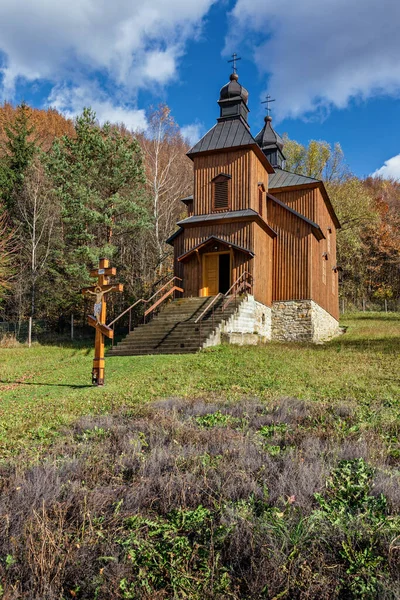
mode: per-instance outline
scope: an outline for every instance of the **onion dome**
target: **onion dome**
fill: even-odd
[[[247,104],[249,95],[248,91],[240,84],[238,82],[238,73],[231,73],[230,80],[226,85],[221,88],[220,93],[220,101],[235,99],[239,98]]]

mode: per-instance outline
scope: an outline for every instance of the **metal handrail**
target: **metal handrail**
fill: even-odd
[[[214,296],[203,311],[195,321],[195,325],[196,324],[202,320],[205,315],[212,307],[223,294],[222,293],[218,293],[215,297]]]
[[[149,298],[147,299],[142,298],[138,300],[125,310],[112,321],[108,325],[109,328],[116,323],[119,319],[136,306],[141,303],[148,304],[152,300],[162,291],[169,285],[176,280],[183,281],[180,277],[175,276],[172,278],[158,290]],[[180,287],[176,289],[181,289]]]
[[[249,276],[253,281],[253,277],[251,273],[247,271],[244,271],[237,279],[232,285],[229,289],[224,295],[227,296],[229,295],[232,289],[236,286],[244,276]]]
[[[178,286],[174,286],[159,299],[148,309],[146,310],[144,314],[144,318],[145,318],[150,314],[168,297],[173,293],[176,291],[183,292],[184,292],[183,288],[181,288]]]
[[[236,302],[238,292],[245,288],[249,288],[251,290],[254,279],[251,273],[245,270],[237,279],[225,294],[219,293],[214,297],[211,300],[206,306],[205,308],[195,321],[195,324],[200,324],[199,329],[199,341],[201,341],[202,325],[203,320],[206,314],[212,309],[212,324],[214,328],[214,320],[215,306],[218,301],[221,297],[225,299],[222,306],[222,312],[234,298],[235,302]],[[252,283],[251,284],[244,280],[245,277],[249,277]],[[230,292],[235,288],[235,295],[230,297]]]

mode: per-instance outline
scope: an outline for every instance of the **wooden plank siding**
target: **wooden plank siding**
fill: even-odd
[[[219,238],[247,249],[253,252],[254,248],[253,221],[241,222],[236,222],[227,223],[190,226],[186,227],[183,233],[176,239],[174,244],[175,266],[175,274],[183,278],[184,297],[199,296],[202,283],[201,276],[201,265],[197,256],[193,256],[187,261],[183,263],[178,262],[177,258],[213,235]],[[232,283],[246,270],[253,273],[253,259],[244,253],[235,250],[233,254],[232,277]]]
[[[231,176],[230,185],[230,205],[228,210],[233,211],[251,208],[258,212],[258,182],[263,180],[266,190],[268,185],[268,173],[256,154],[250,149],[239,150],[216,153],[215,155],[199,156],[194,156],[194,200],[193,215],[209,214],[215,212],[213,206],[212,180],[221,173],[225,173]]]
[[[273,247],[274,241],[272,237],[261,227],[257,223],[253,223],[254,250],[255,254],[252,264],[252,272],[254,279],[254,285],[253,292],[256,300],[268,306],[272,306],[273,280]]]
[[[295,210],[317,223],[320,227],[326,239],[319,241],[312,235],[309,251],[309,260],[310,284],[309,297],[317,303],[338,320],[339,313],[338,274],[332,270],[337,265],[336,246],[336,228],[322,195],[318,187],[314,187],[310,189],[291,190],[276,192],[272,191],[273,195]],[[327,253],[327,260],[323,257]],[[324,269],[326,274],[324,278]]]
[[[274,238],[273,263],[273,290],[272,297],[273,301],[278,301],[311,298],[311,277],[309,261],[309,255],[311,247],[310,240],[312,236],[310,225],[272,201],[268,199],[268,222],[278,235]]]

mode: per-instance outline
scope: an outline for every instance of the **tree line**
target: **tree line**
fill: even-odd
[[[192,192],[192,166],[186,155],[188,147],[166,104],[149,110],[147,131],[133,134],[121,124],[99,124],[93,111],[87,108],[72,122],[53,109],[39,110],[22,103],[16,109],[7,103],[0,108],[0,320],[21,321],[31,317],[55,323],[62,315],[83,314],[85,306],[80,290],[89,283],[88,272],[102,255],[110,258],[125,286],[124,294],[110,309],[117,311],[136,298],[149,295],[158,282],[172,275],[171,248],[164,243],[186,211],[180,200]],[[332,147],[326,142],[312,141],[306,147],[285,136],[286,169],[324,181],[342,226],[338,236],[338,263],[341,268],[341,295],[350,301],[400,298],[400,183],[370,177],[362,181],[349,171],[339,144]]]
[[[32,317],[56,323],[61,315],[82,314],[84,303],[80,290],[89,283],[88,272],[100,257],[107,257],[118,270],[119,279],[125,283],[125,294],[111,310],[118,310],[136,297],[146,296],[156,283],[172,272],[171,252],[164,242],[185,210],[179,199],[190,193],[192,183],[189,160],[185,157],[188,147],[171,115],[168,106],[162,105],[149,111],[147,133],[133,134],[122,125],[99,124],[93,111],[87,108],[72,122],[53,110],[35,110],[23,103],[14,110],[7,104],[0,110],[0,233],[0,319],[19,321]]]

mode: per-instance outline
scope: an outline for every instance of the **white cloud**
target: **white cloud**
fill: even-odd
[[[108,87],[108,95],[114,98],[113,104],[121,105],[121,99],[135,101],[139,89],[156,85],[164,85],[176,77],[178,65],[188,39],[193,39],[201,28],[202,20],[215,0],[167,0],[43,0],[0,0],[0,54],[3,58],[0,71],[0,96],[11,99],[17,83],[21,80],[25,82],[45,82],[57,87],[87,87],[89,82],[97,81],[97,86]]]
[[[261,73],[269,76],[268,89],[277,99],[274,113],[278,119],[289,117],[297,118],[316,111],[324,112],[332,106],[344,108],[353,97],[367,98],[379,94],[399,95],[400,91],[400,37],[397,32],[400,19],[400,2],[396,0],[262,0],[237,0],[231,15],[231,27],[226,43],[226,51],[231,51],[245,39],[254,53],[255,59]]]
[[[387,160],[382,167],[378,169],[373,173],[372,172],[372,177],[381,177],[385,179],[392,179],[400,181],[400,154]]]
[[[49,105],[61,112],[68,118],[72,118],[81,113],[84,107],[91,107],[96,113],[98,120],[102,123],[107,121],[113,123],[123,123],[129,129],[134,131],[147,129],[147,123],[146,116],[144,110],[122,105],[114,104],[102,91],[91,86],[74,87],[62,86],[56,86],[52,91],[49,98]]]
[[[184,139],[188,141],[191,146],[192,146],[198,142],[202,136],[202,132],[204,128],[201,123],[192,123],[181,128],[181,134]]]

